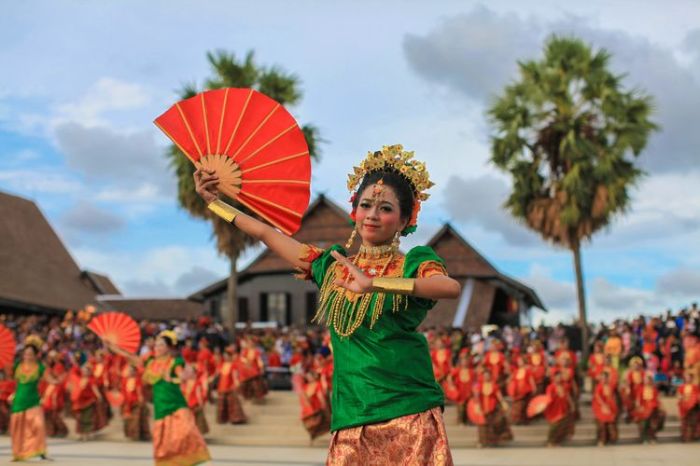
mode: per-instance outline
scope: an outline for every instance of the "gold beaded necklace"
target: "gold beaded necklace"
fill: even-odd
[[[380,293],[370,292],[359,295],[347,291],[341,287],[333,284],[336,276],[341,273],[342,265],[336,261],[324,276],[320,292],[319,307],[312,321],[314,323],[321,323],[325,320],[327,325],[333,328],[340,337],[349,337],[363,324],[374,297],[374,305],[369,328],[372,329],[382,313],[386,296],[386,293]],[[379,271],[375,274],[369,274],[379,277],[383,276],[397,253],[396,247],[392,245],[372,246],[361,245],[357,255],[353,259],[353,264],[357,265],[360,259],[378,260],[386,257]],[[392,294],[392,311],[397,313],[400,308],[406,309],[407,301],[405,296]]]

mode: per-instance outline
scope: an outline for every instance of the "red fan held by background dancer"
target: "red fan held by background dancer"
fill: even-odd
[[[289,236],[297,231],[309,202],[311,169],[309,150],[303,133],[292,116],[282,105],[252,89],[225,88],[201,93],[177,103],[156,119],[155,123],[198,168],[216,174],[220,180],[218,190],[241,203]]]

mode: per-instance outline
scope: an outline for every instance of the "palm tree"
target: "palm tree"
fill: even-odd
[[[210,213],[205,204],[195,192],[193,178],[194,166],[189,160],[175,145],[171,145],[166,153],[178,179],[178,200],[180,205],[194,217],[211,221],[218,251],[230,259],[230,274],[228,279],[226,311],[222,314],[224,322],[232,333],[238,318],[237,293],[237,260],[244,250],[255,243],[254,239]],[[253,88],[286,106],[294,105],[301,100],[302,94],[299,88],[299,80],[295,75],[287,73],[275,66],[269,67],[260,66],[255,63],[253,51],[249,51],[243,61],[238,60],[233,53],[223,51],[207,52],[207,58],[211,66],[212,76],[205,81],[204,88],[208,90],[228,87]],[[302,126],[311,157],[316,160],[319,156],[319,145],[322,141],[315,126],[307,124]],[[183,99],[191,97],[199,92],[195,84],[184,85],[179,95]],[[249,214],[253,215],[248,209],[231,199],[227,199],[228,203]]]
[[[556,246],[565,247],[573,253],[578,297],[579,321],[582,330],[584,361],[588,358],[589,342],[581,254],[582,243],[603,227],[609,226],[614,217],[626,212],[630,205],[629,191],[645,173],[633,163],[644,148],[651,133],[659,128],[650,119],[653,109],[652,97],[640,91],[622,89],[623,75],[615,75],[608,68],[611,56],[604,48],[594,52],[590,46],[577,38],[553,36],[546,41],[542,60],[519,62],[519,79],[505,87],[503,94],[495,99],[487,113],[494,129],[491,139],[491,162],[512,177],[512,191],[504,206],[516,219]]]

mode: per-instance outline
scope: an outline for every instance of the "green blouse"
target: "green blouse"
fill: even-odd
[[[184,366],[184,360],[180,357],[175,357],[172,361],[168,370],[172,381],[167,381],[159,374],[152,371],[155,358],[150,358],[147,360],[146,367],[143,378],[145,382],[151,384],[153,388],[154,420],[162,419],[180,409],[189,407],[181,391],[179,383],[174,382],[180,379],[175,369]]]
[[[350,337],[342,337],[330,326],[334,365],[331,405],[332,409],[331,431],[390,420],[398,417],[422,412],[444,404],[444,395],[442,389],[435,379],[426,338],[416,330],[436,301],[408,296],[406,307],[392,313],[392,299],[384,299],[382,314],[370,330],[369,326],[376,302],[376,292],[362,324]],[[444,262],[430,247],[420,246],[410,250],[404,258],[402,278],[415,278],[422,263],[432,261],[444,266]],[[333,245],[311,263],[311,277],[320,288],[325,276],[335,260],[329,253],[335,249],[345,254],[343,247]]]
[[[38,387],[39,382],[44,373],[45,367],[42,363],[38,362],[37,369],[28,374],[20,372],[21,363],[19,362],[14,365],[14,378],[17,382],[17,385],[12,404],[11,411],[13,413],[21,412],[40,405],[40,397]]]

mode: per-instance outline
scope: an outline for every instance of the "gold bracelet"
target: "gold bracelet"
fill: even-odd
[[[378,277],[372,279],[372,286],[376,291],[400,294],[413,294],[415,283],[415,279],[409,278],[396,278]]]
[[[217,199],[207,205],[208,209],[226,221],[232,223],[235,218],[240,212],[239,210],[231,206],[219,199]]]

